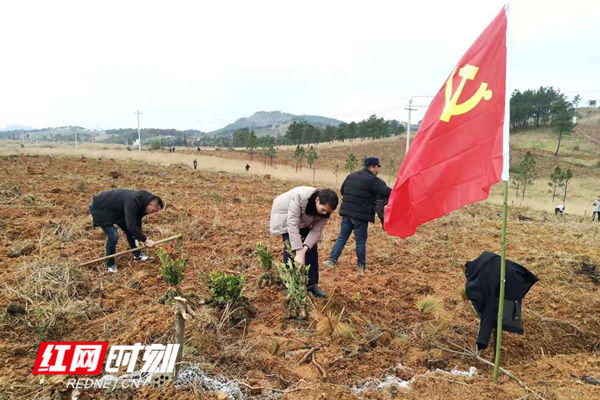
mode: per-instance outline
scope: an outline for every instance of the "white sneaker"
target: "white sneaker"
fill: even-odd
[[[108,266],[107,268],[107,272],[114,273],[118,272],[117,271],[117,269],[116,265],[112,265],[114,266]]]

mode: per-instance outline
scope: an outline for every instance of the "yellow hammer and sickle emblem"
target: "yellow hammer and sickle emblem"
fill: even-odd
[[[478,105],[482,98],[489,101],[492,97],[492,91],[487,89],[488,84],[484,82],[481,83],[479,88],[473,95],[472,97],[460,104],[457,104],[459,98],[463,90],[467,80],[473,80],[479,69],[478,67],[467,64],[461,68],[458,74],[462,79],[455,93],[452,92],[453,82],[453,77],[456,71],[456,68],[450,76],[447,81],[445,89],[445,105],[440,118],[443,122],[448,122],[452,116],[464,114],[468,112]]]

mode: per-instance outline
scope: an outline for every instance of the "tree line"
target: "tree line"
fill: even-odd
[[[252,148],[285,145],[306,145],[360,138],[373,140],[403,133],[406,131],[406,124],[395,120],[386,120],[375,115],[371,115],[370,117],[359,122],[342,123],[337,126],[330,125],[323,127],[316,126],[306,121],[293,121],[288,127],[284,135],[275,136],[271,135],[265,135],[258,137],[254,131],[247,128],[241,128],[237,130],[230,136],[217,136],[211,137],[205,136],[197,140],[198,145],[207,146],[238,147]]]
[[[524,91],[516,90],[512,93],[510,101],[510,122],[511,130],[523,130],[533,127],[537,128],[550,126],[558,135],[558,141],[555,155],[558,155],[563,135],[571,132],[575,126],[576,109],[581,99],[578,94],[570,102],[566,95],[557,90],[552,87],[541,87],[536,90],[529,89]],[[596,102],[594,99],[589,102],[589,106],[595,106]]]
[[[576,108],[581,100],[580,96],[576,95],[572,101],[568,101],[567,96],[552,87],[541,87],[537,90],[529,89],[524,91],[516,90],[512,93],[510,101],[510,124],[512,130],[519,130],[523,129],[545,127],[551,125],[552,120],[556,113],[568,108]]]

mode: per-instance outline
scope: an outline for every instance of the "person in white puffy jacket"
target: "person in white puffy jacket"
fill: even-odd
[[[593,209],[592,222],[597,216],[600,223],[600,196],[598,196],[598,197],[593,203]]]
[[[327,294],[318,287],[319,273],[318,251],[317,242],[325,225],[329,219],[330,214],[336,209],[339,201],[337,193],[330,189],[317,189],[312,187],[300,186],[292,189],[276,197],[273,202],[270,221],[270,233],[276,235],[281,235],[284,242],[284,263],[288,260],[290,256],[285,245],[286,240],[290,242],[291,249],[295,252],[295,259],[297,263],[310,265],[307,286],[308,290],[318,297],[327,297]]]

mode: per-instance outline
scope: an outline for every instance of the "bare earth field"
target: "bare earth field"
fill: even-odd
[[[476,258],[483,250],[499,252],[501,227],[500,206],[488,203],[473,204],[425,225],[408,241],[390,237],[376,223],[369,226],[368,271],[363,277],[355,273],[354,241],[350,240],[336,269],[320,268],[320,286],[332,295],[329,300],[317,299],[307,322],[285,318],[285,295],[283,287],[258,288],[256,283],[262,269],[253,249],[262,241],[280,258],[282,250],[281,238],[269,236],[268,223],[272,198],[298,183],[229,172],[192,171],[189,167],[110,159],[19,156],[0,158],[0,384],[0,399],[224,399],[223,394],[197,386],[150,388],[117,391],[83,390],[74,398],[60,376],[45,378],[31,375],[39,341],[108,341],[112,344],[173,342],[173,308],[157,302],[167,289],[159,272],[159,263],[134,264],[128,255],[118,258],[118,274],[108,274],[101,265],[79,268],[78,263],[104,256],[104,235],[100,229],[92,229],[87,209],[94,193],[118,187],[150,190],[167,201],[166,211],[145,218],[145,231],[154,241],[182,232],[182,249],[190,257],[181,291],[189,297],[197,316],[186,324],[184,366],[199,366],[206,375],[235,381],[245,399],[482,399],[600,399],[600,388],[589,377],[600,379],[600,254],[598,247],[600,224],[572,214],[559,219],[549,213],[516,206],[509,210],[507,256],[534,272],[540,279],[523,301],[524,336],[504,333],[502,364],[522,381],[526,388],[502,374],[497,386],[491,379],[491,368],[470,357],[447,351],[473,348],[480,321],[462,295],[465,261]],[[232,326],[222,319],[223,311],[202,303],[210,294],[202,275],[214,270],[246,275],[245,295],[257,310],[254,319]],[[338,234],[340,219],[336,213],[325,229],[319,245],[321,262],[325,260]],[[328,324],[350,326],[345,335],[316,329],[327,318]],[[299,362],[309,349],[314,349],[314,363]],[[462,372],[477,367],[476,375],[449,374],[455,367]],[[432,309],[421,311],[417,304],[427,297]],[[410,389],[384,383],[411,381]],[[492,346],[482,353],[484,359],[493,360]],[[174,242],[162,247],[175,256]],[[127,248],[122,234],[118,250]],[[14,306],[24,307],[25,313],[14,313]],[[166,185],[160,174],[167,171]]]

